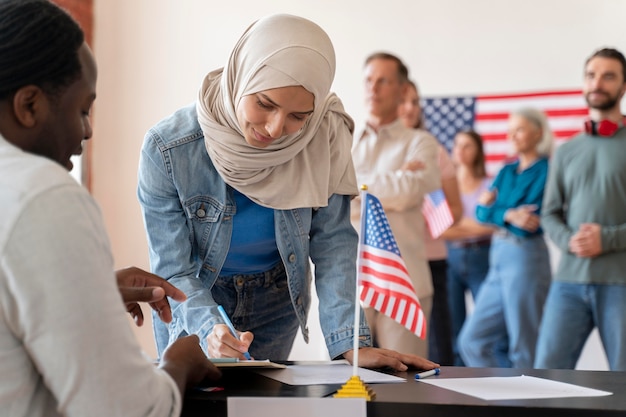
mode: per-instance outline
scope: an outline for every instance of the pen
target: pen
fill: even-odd
[[[440,371],[440,368],[436,368],[431,370],[419,373],[416,374],[415,377],[416,380],[422,379],[427,377],[435,375],[439,375]]]
[[[235,338],[239,340],[239,338],[235,329],[227,314],[224,309],[221,305],[218,305],[217,307],[221,315],[223,320],[225,323],[229,328],[232,334]],[[247,360],[251,360],[251,357],[248,352],[244,352],[243,354],[244,356]]]
[[[239,358],[209,358],[210,361],[214,363],[235,363],[239,362]]]

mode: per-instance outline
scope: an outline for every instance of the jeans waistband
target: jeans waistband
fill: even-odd
[[[503,238],[510,238],[520,240],[524,239],[543,238],[543,234],[535,234],[527,236],[520,236],[513,233],[507,229],[503,228],[498,228],[493,234],[494,237]]]
[[[222,285],[228,285],[231,283],[240,286],[246,283],[255,283],[262,286],[267,285],[284,276],[286,277],[286,274],[284,265],[281,260],[270,269],[264,272],[260,272],[247,274],[221,275],[217,277],[216,283],[222,283]]]
[[[491,236],[486,236],[471,240],[466,240],[448,241],[448,245],[453,248],[476,248],[481,247],[490,246],[491,242]]]

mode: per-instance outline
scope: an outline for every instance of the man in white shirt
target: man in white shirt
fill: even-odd
[[[166,322],[172,318],[166,294],[182,302],[186,296],[157,277],[135,268],[114,272],[111,252],[99,208],[88,192],[70,177],[70,157],[81,152],[81,143],[92,136],[89,113],[95,97],[96,64],[79,27],[64,11],[46,0],[10,0],[0,2],[0,202],[0,380],[0,416],[175,416],[180,414],[182,391],[205,378],[215,378],[220,374],[202,352],[196,335],[181,339],[164,353],[160,365],[156,366],[144,357],[125,316],[125,307],[140,325],[143,318],[136,301],[148,299]]]
[[[433,290],[430,272],[424,246],[424,222],[421,210],[424,195],[441,187],[440,173],[437,165],[439,144],[435,138],[424,130],[407,128],[398,117],[397,109],[408,85],[408,70],[400,59],[388,53],[376,53],[367,58],[365,64],[365,89],[368,114],[366,125],[362,130],[356,132],[352,154],[359,184],[366,184],[369,192],[381,201],[428,323],[432,304]],[[365,310],[375,344],[380,347],[428,357],[427,341],[423,340],[389,317],[371,308]],[[351,214],[356,231],[360,231],[360,198],[353,200]],[[412,169],[413,163],[420,161],[420,169]]]

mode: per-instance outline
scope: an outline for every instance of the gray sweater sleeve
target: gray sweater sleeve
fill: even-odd
[[[568,252],[568,247],[569,241],[574,232],[568,226],[565,220],[566,216],[565,198],[564,194],[562,156],[558,149],[551,162],[543,201],[543,205],[541,217],[541,226],[550,239],[564,252]]]

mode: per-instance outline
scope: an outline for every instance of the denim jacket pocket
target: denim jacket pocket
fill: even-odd
[[[213,239],[210,237],[217,232],[217,226],[224,211],[224,207],[214,199],[208,196],[198,196],[184,202],[185,213],[188,219],[188,223],[191,230],[192,239],[196,241],[199,252],[195,254],[203,259],[207,252],[209,243]]]
[[[188,218],[193,221],[202,223],[209,222],[213,223],[218,220],[222,211],[219,206],[219,205],[213,198],[206,196],[202,196],[200,197],[195,197],[185,202],[185,210]]]

